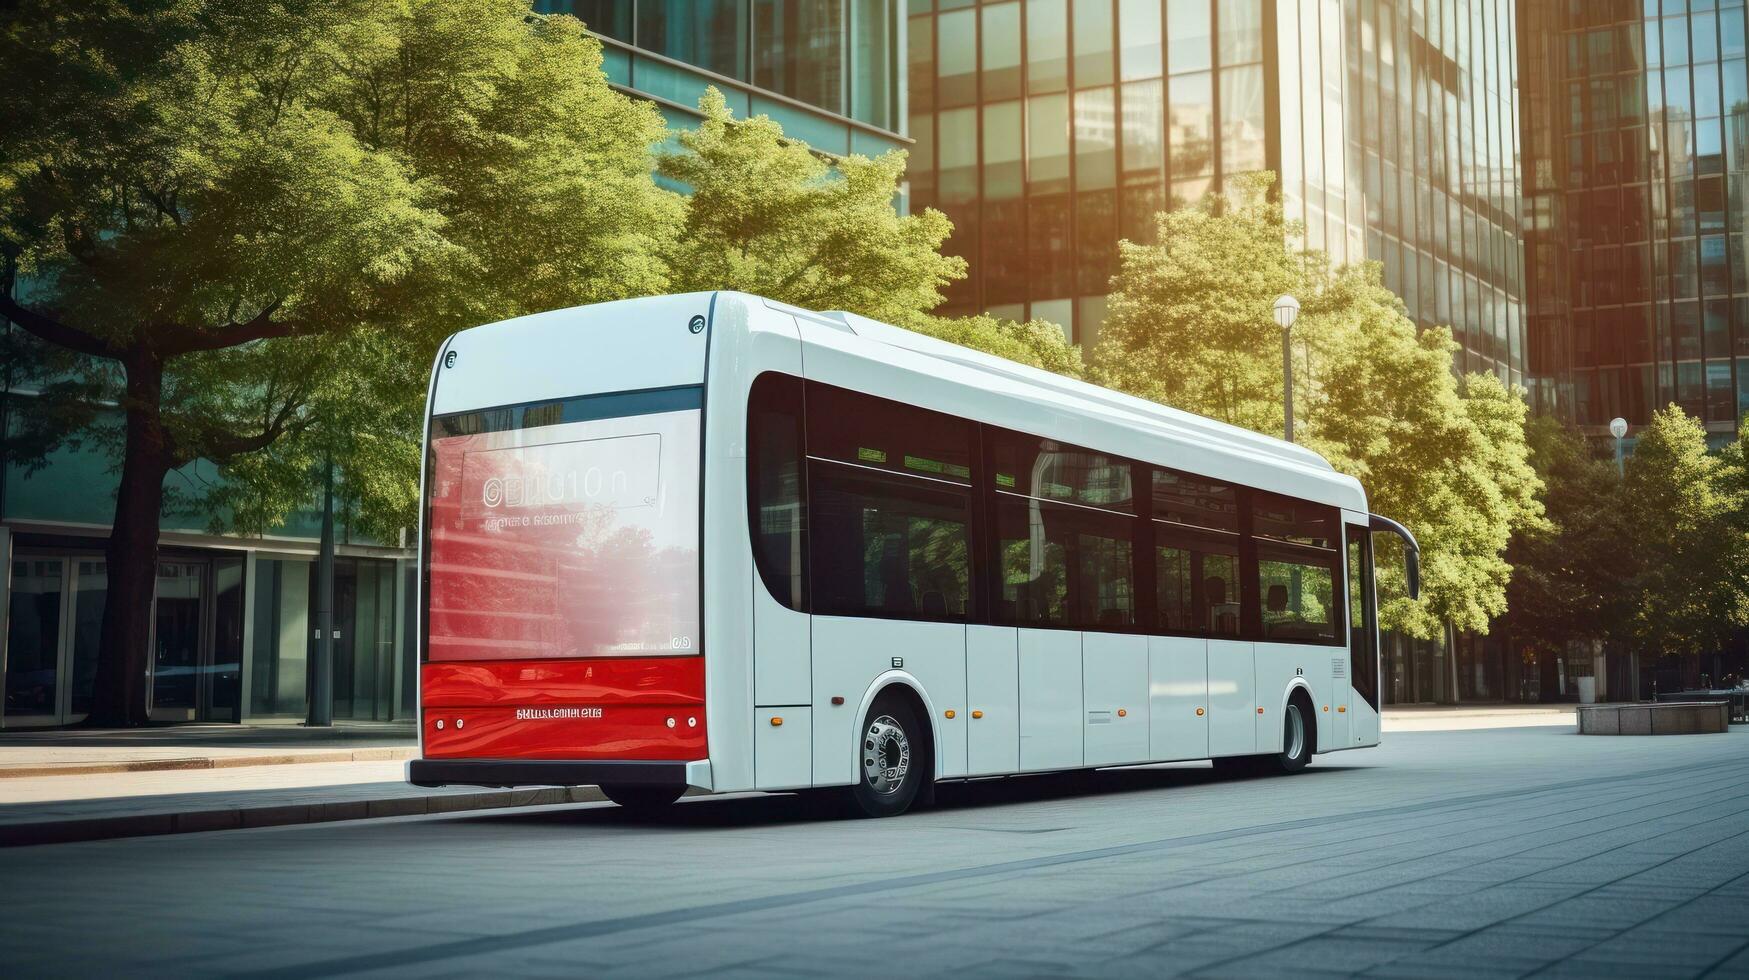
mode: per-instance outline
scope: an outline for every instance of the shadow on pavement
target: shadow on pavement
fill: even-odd
[[[590,826],[726,828],[847,819],[843,807],[827,791],[797,794],[754,794],[691,798],[659,811],[640,813],[609,804],[546,809],[539,811],[493,811],[456,818],[458,823],[479,823],[496,827],[556,825]],[[1217,774],[1211,767],[1198,765],[1070,772],[1017,776],[937,785],[935,806],[919,812],[949,813],[962,810],[970,815],[983,808],[1058,800],[1146,792],[1226,782],[1237,783],[1268,779],[1316,779],[1319,775],[1367,767],[1318,764],[1294,776],[1233,777]]]

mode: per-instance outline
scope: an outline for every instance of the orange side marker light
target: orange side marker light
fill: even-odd
[[[783,724],[783,718],[780,716],[773,716],[770,720],[770,725],[773,727],[781,727]]]

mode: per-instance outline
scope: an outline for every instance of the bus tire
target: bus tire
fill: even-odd
[[[906,698],[883,692],[870,708],[860,732],[856,755],[859,779],[848,794],[852,815],[872,817],[896,816],[907,811],[917,799],[920,790],[930,774],[930,743],[913,708]]]
[[[631,811],[650,812],[664,809],[678,800],[684,792],[684,787],[664,785],[603,784],[598,787],[608,799],[621,807]]]
[[[1267,770],[1276,773],[1293,773],[1301,771],[1308,765],[1315,750],[1315,718],[1311,712],[1310,703],[1301,692],[1296,692],[1289,700],[1284,712],[1283,748],[1281,753],[1260,757]]]

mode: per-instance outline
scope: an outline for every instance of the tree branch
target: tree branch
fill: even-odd
[[[226,349],[256,340],[285,337],[304,332],[301,321],[275,321],[272,317],[284,300],[276,298],[253,317],[241,323],[232,322],[210,331],[178,323],[157,324],[153,331],[165,340],[155,346],[166,358],[188,353]]]
[[[66,349],[96,357],[119,360],[122,352],[102,338],[22,306],[5,291],[0,291],[0,314],[27,332],[43,340]]]
[[[178,465],[183,465],[197,458],[204,458],[216,464],[226,464],[238,456],[265,449],[284,436],[299,434],[312,423],[313,419],[296,415],[302,404],[302,398],[293,397],[287,399],[257,432],[239,433],[209,429],[195,439],[186,441],[186,451],[178,453]]]

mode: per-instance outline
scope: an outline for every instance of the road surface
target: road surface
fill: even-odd
[[[1368,973],[1383,976],[1749,976],[1749,733],[1653,738],[1582,737],[1547,727],[1389,734],[1385,747],[1323,756],[1299,776],[1225,781],[1200,764],[943,787],[937,808],[884,822],[829,819],[793,796],[685,800],[658,822],[639,821],[606,804],[133,839],[0,850],[0,971],[7,976],[405,975],[724,976],[1242,976]]]

